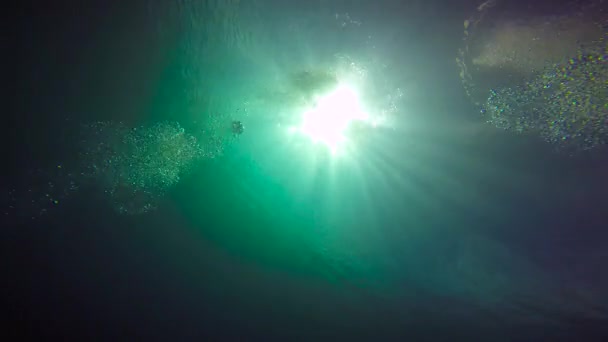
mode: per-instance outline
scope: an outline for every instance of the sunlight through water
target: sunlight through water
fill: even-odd
[[[303,116],[299,131],[309,137],[312,141],[324,144],[334,153],[341,143],[346,141],[345,132],[351,121],[366,121],[368,116],[361,107],[357,94],[352,88],[345,85],[342,85],[324,97],[318,100],[315,107],[305,112]]]

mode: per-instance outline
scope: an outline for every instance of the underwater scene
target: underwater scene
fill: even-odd
[[[138,0],[137,1],[22,2],[9,24],[16,64],[7,62],[10,90],[2,134],[6,161],[2,181],[0,240],[5,340],[326,341],[608,341],[608,105],[608,2],[603,0],[552,1],[396,0]]]

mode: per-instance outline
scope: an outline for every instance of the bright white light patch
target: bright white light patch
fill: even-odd
[[[300,130],[314,140],[323,143],[333,150],[345,139],[343,134],[349,123],[354,120],[364,120],[368,117],[361,109],[357,95],[353,90],[343,85],[325,97],[320,99],[315,108],[305,113]]]

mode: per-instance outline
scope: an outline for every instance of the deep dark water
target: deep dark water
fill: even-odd
[[[306,246],[300,247],[284,235],[267,231],[271,221],[240,208],[223,209],[229,199],[214,199],[200,209],[207,218],[205,226],[192,223],[178,204],[189,191],[180,188],[159,210],[143,217],[120,217],[102,201],[72,202],[54,218],[10,229],[3,233],[2,251],[5,285],[9,333],[18,336],[65,336],[69,338],[228,339],[245,338],[264,339],[271,338],[330,339],[337,338],[393,340],[403,338],[433,341],[460,339],[527,340],[571,340],[585,335],[588,341],[604,334],[605,321],[588,319],[553,311],[526,297],[515,298],[524,311],[489,310],[468,299],[441,295],[423,287],[426,281],[401,282],[397,291],[393,286],[380,291],[355,279],[357,270],[337,269],[321,256],[315,257]],[[584,251],[601,245],[602,234],[593,231],[593,224],[579,225],[583,230],[574,234],[568,228],[572,222],[544,218],[526,208],[526,203],[511,204],[500,219],[484,219],[483,224],[492,226],[496,237],[537,259],[557,277],[573,278],[566,265],[577,265],[577,257],[560,253],[567,248],[584,256]],[[432,224],[466,230],[475,219],[460,218],[455,222],[452,214],[451,220],[435,219]],[[523,322],[514,313],[547,317],[558,320],[558,324]],[[434,240],[419,242],[428,248],[449,247],[451,235],[443,235]],[[591,284],[605,282],[601,274],[581,271],[579,279]],[[267,246],[278,241],[287,244],[291,250],[267,250]],[[527,216],[513,217],[501,225],[499,221],[515,210]],[[526,232],[539,226],[556,233]],[[219,172],[222,166],[209,165],[205,172]],[[226,188],[224,184],[209,181],[204,186]],[[399,250],[398,242],[387,243],[387,249]],[[574,214],[588,216],[588,208]],[[433,265],[421,262],[431,273]],[[235,240],[233,233],[247,238]],[[228,185],[231,176],[224,176]]]

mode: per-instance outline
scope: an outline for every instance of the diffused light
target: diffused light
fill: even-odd
[[[313,141],[322,143],[332,150],[335,150],[339,144],[345,140],[344,132],[352,120],[366,120],[367,116],[361,108],[358,97],[354,90],[346,86],[340,86],[328,95],[319,100],[316,107],[304,113],[300,131],[310,137]]]

